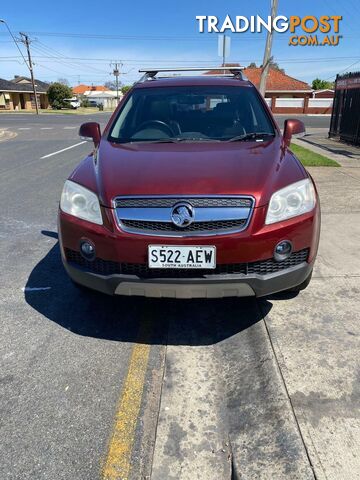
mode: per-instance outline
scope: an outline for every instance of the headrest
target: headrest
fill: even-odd
[[[230,102],[227,102],[223,103],[218,103],[214,109],[214,112],[218,115],[226,117],[235,116],[235,110],[233,106]]]

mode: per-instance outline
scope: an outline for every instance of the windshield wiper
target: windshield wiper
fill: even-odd
[[[254,139],[255,140],[259,138],[262,138],[266,136],[275,136],[275,134],[274,133],[264,132],[251,132],[246,134],[235,136],[226,141],[228,142],[243,141],[250,140]]]

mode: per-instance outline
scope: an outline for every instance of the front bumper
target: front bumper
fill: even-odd
[[[120,231],[113,222],[113,211],[104,208],[106,220],[103,225],[95,225],[59,211],[59,237],[61,253],[65,268],[70,276],[75,282],[110,295],[137,295],[150,297],[185,298],[218,298],[232,296],[264,296],[298,286],[309,276],[313,267],[319,240],[320,220],[319,203],[316,210],[277,224],[265,225],[266,207],[259,207],[255,209],[251,222],[245,231],[228,235],[201,237],[196,236],[184,238],[159,237],[136,235]],[[204,276],[199,269],[199,277],[183,278],[165,278],[142,275],[141,269],[118,269],[118,265],[146,267],[148,260],[148,244],[176,245],[211,245],[216,247],[218,272]],[[273,258],[274,249],[278,242],[285,239],[291,241],[294,252],[308,251],[307,257],[289,265],[282,269],[267,270],[259,269],[246,271],[244,275],[242,270],[228,270],[223,266],[237,264],[249,264],[268,261]],[[89,265],[73,262],[68,254],[69,250],[79,256],[79,244],[82,239],[89,239],[96,247],[97,258],[100,262],[99,269],[95,270]],[[102,262],[106,268],[102,269]]]
[[[64,266],[71,279],[77,283],[98,291],[111,295],[143,296],[157,298],[177,298],[181,299],[237,297],[254,296],[259,297],[268,295],[300,285],[311,273],[313,264],[305,262],[278,272],[264,275],[244,275],[240,274],[228,275],[211,275],[206,278],[176,279],[167,278],[163,279],[141,279],[135,275],[124,275],[120,274],[106,275],[97,274],[69,263],[63,259]]]

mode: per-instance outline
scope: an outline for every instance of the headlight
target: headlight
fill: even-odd
[[[60,203],[60,209],[64,212],[87,221],[101,225],[103,224],[99,201],[96,194],[74,182],[67,180],[65,183],[62,193]]]
[[[305,179],[292,184],[274,193],[270,200],[265,223],[270,224],[288,219],[305,213],[310,211],[314,208],[316,199],[314,187],[312,181],[309,179]]]

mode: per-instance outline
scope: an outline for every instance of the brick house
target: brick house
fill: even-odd
[[[332,103],[332,99],[328,97],[318,97],[312,93],[315,92],[310,85],[302,81],[288,75],[277,69],[271,68],[270,67],[266,85],[265,99],[273,113],[284,114],[303,114],[309,113],[320,114],[331,113]],[[248,67],[243,70],[244,75],[257,87],[259,87],[262,68],[256,67]],[[211,70],[208,74],[221,74],[221,71]],[[239,66],[239,64],[226,64],[226,66],[233,67]]]
[[[77,96],[80,96],[85,95],[89,92],[94,92],[92,91],[101,92],[106,91],[109,89],[106,87],[101,85],[99,86],[95,86],[91,85],[91,86],[83,84],[80,84],[72,88],[73,94]]]
[[[308,107],[308,103],[313,91],[310,85],[302,81],[296,79],[288,75],[277,69],[270,68],[267,80],[266,87],[265,98],[272,111],[275,113],[305,113]],[[255,86],[259,87],[262,68],[255,67],[253,68],[245,68],[244,73]]]
[[[314,90],[312,95],[314,99],[315,98],[334,98],[335,91],[333,90],[335,89],[323,89],[321,90]]]
[[[16,76],[11,80],[0,79],[0,110],[30,110],[35,109],[35,99],[31,82],[29,78],[21,76]],[[40,108],[47,109],[49,106],[47,95],[47,91],[49,87],[49,84],[35,79],[37,90],[38,101]]]

